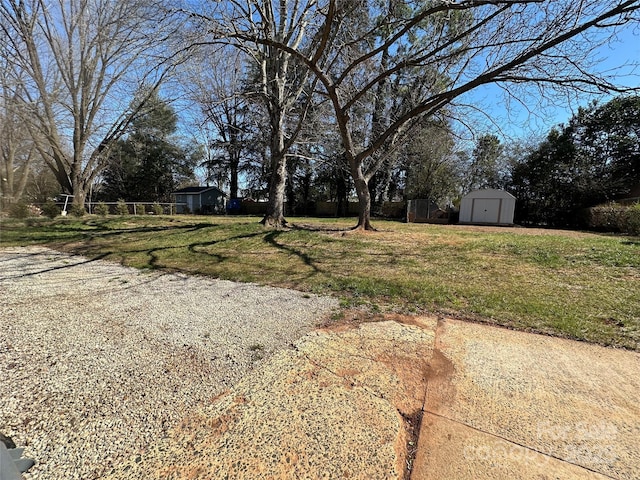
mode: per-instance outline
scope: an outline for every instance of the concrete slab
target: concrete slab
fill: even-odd
[[[548,479],[640,479],[640,454],[636,444],[640,436],[640,354],[459,321],[403,317],[395,320],[340,327],[312,332],[292,349],[277,355],[209,405],[187,415],[181,425],[107,478],[115,479],[408,479],[417,480]]]
[[[482,325],[448,320],[439,323],[433,357],[446,367],[447,374],[430,377],[425,406],[426,416],[421,428],[419,448],[412,479],[549,478],[605,478],[627,479],[640,478],[640,401],[640,354],[577,342]]]
[[[160,441],[138,458],[114,472],[110,478],[181,479],[341,479],[352,478],[377,480],[402,478],[406,469],[408,443],[411,439],[411,421],[422,408],[426,386],[426,363],[431,355],[435,322],[426,319],[421,327],[401,324],[389,321],[315,332],[307,336],[290,351],[282,352],[243,380],[231,391],[210,405],[186,417],[180,426],[172,431],[171,437]]]
[[[426,413],[421,425],[425,434],[420,440],[420,450],[422,457],[416,459],[412,480],[441,479],[485,479],[538,480],[563,479],[590,480],[611,478],[596,473],[495,436],[482,432],[448,419]]]

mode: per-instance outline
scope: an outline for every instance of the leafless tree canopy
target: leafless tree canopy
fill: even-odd
[[[613,39],[620,28],[639,21],[640,0],[520,0],[245,0],[165,2],[161,0],[6,0],[0,3],[0,53],[5,63],[4,85],[11,85],[11,96],[38,153],[55,174],[61,186],[81,204],[89,186],[104,166],[107,150],[123,133],[176,62],[187,61],[198,45],[237,49],[250,64],[243,81],[261,101],[269,131],[270,207],[265,223],[280,225],[284,222],[283,212],[287,156],[306,123],[310,109],[331,113],[343,154],[340,161],[347,164],[360,201],[359,227],[370,228],[370,195],[367,184],[393,161],[395,149],[428,119],[451,117],[468,92],[492,83],[516,99],[522,88],[534,87],[542,97],[571,92],[625,92],[631,85],[620,85],[616,72],[603,71],[594,55],[598,47]]]
[[[267,214],[263,220],[266,225],[280,226],[284,224],[284,197],[287,174],[287,156],[303,126],[312,97],[308,80],[310,72],[302,63],[297,53],[309,52],[309,37],[314,34],[308,30],[317,5],[314,1],[282,0],[276,3],[269,0],[252,0],[246,3],[233,1],[208,4],[203,8],[188,7],[181,11],[190,20],[194,31],[203,34],[196,42],[231,45],[242,51],[252,63],[256,73],[252,79],[256,92],[261,98],[267,115],[270,132],[269,148],[271,179],[269,187],[269,204]]]
[[[3,50],[10,72],[15,78],[15,95],[24,107],[23,119],[36,141],[36,148],[55,174],[64,191],[75,195],[75,202],[82,206],[90,183],[104,166],[106,149],[119,137],[144,104],[144,98],[135,98],[135,94],[145,85],[153,88],[167,71],[166,63],[159,65],[156,48],[167,33],[162,20],[157,18],[158,5],[153,2],[133,0],[6,0],[0,4],[0,29],[4,39]]]
[[[212,42],[224,41],[239,45],[258,44],[289,55],[305,65],[321,85],[320,93],[330,101],[361,204],[360,227],[369,228],[367,182],[383,162],[378,152],[387,148],[420,117],[437,115],[452,107],[462,95],[484,84],[498,84],[515,93],[519,84],[534,84],[542,90],[625,91],[607,72],[599,71],[592,52],[615,34],[618,27],[638,20],[639,1],[462,0],[418,2],[395,0],[380,1],[310,0],[300,2],[233,0],[219,3],[210,11],[200,17]],[[353,127],[354,118],[370,117],[377,126],[358,138]],[[380,95],[391,86],[396,90],[381,103]],[[384,120],[378,118],[384,109]]]

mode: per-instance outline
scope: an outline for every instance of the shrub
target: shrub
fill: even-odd
[[[100,216],[104,217],[108,215],[109,213],[109,207],[103,202],[99,202],[96,206],[94,210],[95,213]]]
[[[621,221],[624,214],[625,207],[615,204],[607,204],[593,207],[589,209],[588,218],[588,227],[591,229],[603,231],[620,231]]]
[[[152,205],[152,210],[155,215],[161,215],[165,212],[164,211],[163,207],[157,202]]]
[[[640,204],[628,206],[617,204],[607,204],[594,207],[588,209],[588,228],[596,230],[603,231],[627,233],[633,235],[640,235]]]
[[[9,216],[16,219],[24,219],[30,216],[30,212],[29,207],[26,203],[22,202],[18,202],[13,204],[9,207]]]
[[[116,214],[119,215],[128,215],[129,213],[128,207],[123,199],[119,199],[116,205]]]
[[[135,215],[144,215],[145,213],[145,206],[140,204],[134,204],[134,209]]]
[[[44,204],[43,203],[42,210],[43,214],[49,218],[53,219],[57,216],[60,215],[61,210],[54,202],[50,201],[49,201]]]
[[[71,207],[70,213],[75,217],[79,218],[83,217],[86,213],[84,206],[81,206],[77,204],[73,204]]]
[[[640,202],[628,207],[626,218],[626,230],[628,234],[635,235],[640,235]]]

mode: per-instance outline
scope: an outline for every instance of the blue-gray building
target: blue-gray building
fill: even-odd
[[[183,188],[172,193],[176,207],[176,213],[212,214],[213,213],[224,213],[225,202],[226,194],[216,187],[201,186],[189,187]]]

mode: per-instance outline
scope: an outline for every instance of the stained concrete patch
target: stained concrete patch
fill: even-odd
[[[190,416],[164,440],[151,447],[140,459],[113,473],[112,478],[196,479],[201,478],[259,479],[290,478],[320,479],[324,478],[401,479],[406,469],[409,436],[406,419],[422,409],[425,393],[427,366],[433,344],[435,321],[424,320],[424,328],[392,322],[369,323],[343,330],[314,331],[296,345],[294,350],[282,352],[242,381],[222,398]]]
[[[462,479],[499,478],[590,478],[596,474],[618,479],[638,478],[640,458],[637,442],[640,437],[640,354],[498,328],[447,320],[439,325],[435,348],[454,368],[449,375],[430,378],[425,409],[429,421],[423,421],[414,480],[450,478]]]

